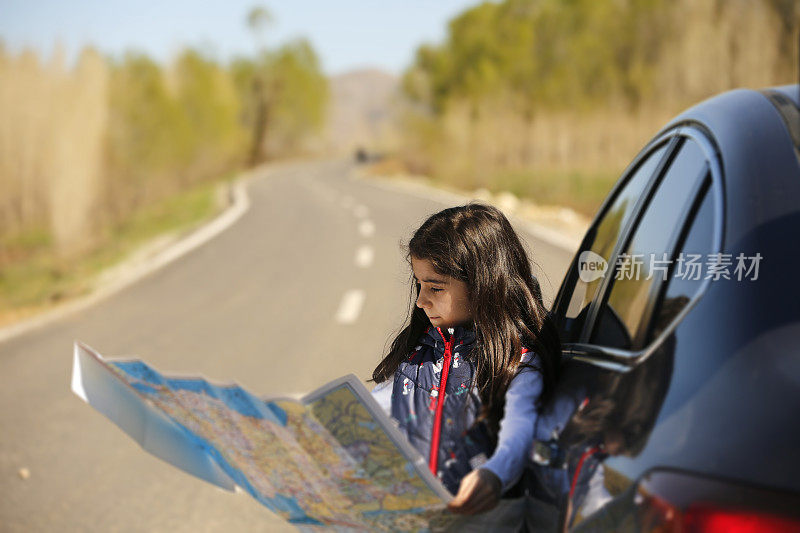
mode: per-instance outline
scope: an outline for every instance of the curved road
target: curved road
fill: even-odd
[[[185,474],[142,451],[135,442],[69,391],[72,340],[81,339],[108,356],[135,355],[170,373],[202,374],[220,381],[234,380],[256,393],[275,395],[308,391],[349,371],[367,380],[393,332],[400,326],[408,300],[408,274],[399,246],[426,217],[446,204],[352,178],[352,165],[343,161],[286,164],[266,170],[249,184],[251,208],[233,227],[203,246],[96,305],[0,345],[0,531],[269,531],[294,530],[248,496],[228,493]],[[547,300],[553,298],[572,253],[536,240],[520,230],[542,270],[537,270]],[[28,468],[31,476],[23,480],[18,474],[21,468]]]

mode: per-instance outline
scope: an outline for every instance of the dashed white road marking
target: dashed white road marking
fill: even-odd
[[[372,236],[375,232],[375,226],[373,222],[369,220],[362,220],[358,228],[360,234],[364,237],[368,237]]]
[[[367,268],[371,266],[373,262],[374,258],[374,252],[373,248],[368,245],[362,245],[356,252],[355,262],[357,266],[363,268]]]
[[[354,289],[346,292],[343,297],[335,317],[337,321],[342,324],[352,324],[358,319],[365,299],[365,291],[358,289]]]
[[[354,209],[353,211],[356,217],[361,218],[366,218],[369,214],[369,210],[366,206],[362,205],[357,205]]]

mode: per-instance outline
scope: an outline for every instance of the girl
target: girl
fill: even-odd
[[[557,332],[543,305],[540,291],[523,246],[505,216],[494,207],[473,203],[464,206],[449,208],[429,217],[416,232],[408,244],[407,257],[413,272],[412,297],[417,299],[406,325],[392,343],[390,350],[373,372],[373,380],[379,384],[373,392],[417,450],[428,459],[430,469],[455,496],[449,508],[456,513],[475,514],[494,508],[502,494],[520,478],[532,443],[538,407],[551,392],[556,378],[560,348]]]

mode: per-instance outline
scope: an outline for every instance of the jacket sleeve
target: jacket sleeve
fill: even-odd
[[[529,368],[524,368],[512,381],[506,393],[504,415],[500,423],[497,448],[491,458],[480,467],[492,471],[502,481],[502,493],[515,484],[523,472],[532,445],[537,415],[536,404],[543,387],[541,373]],[[532,353],[528,352],[523,357],[523,362],[528,362]]]

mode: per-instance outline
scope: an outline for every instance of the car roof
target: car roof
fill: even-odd
[[[795,115],[800,121],[800,85],[790,85],[761,91],[738,89],[715,96],[692,107],[676,117],[665,127],[664,131],[682,126],[690,126],[702,129],[715,147],[722,167],[724,192],[724,248],[736,252],[731,248],[758,228],[779,218],[800,220],[800,153],[793,139],[785,112],[779,111],[774,96],[790,101]],[[795,229],[800,232],[800,225]]]

